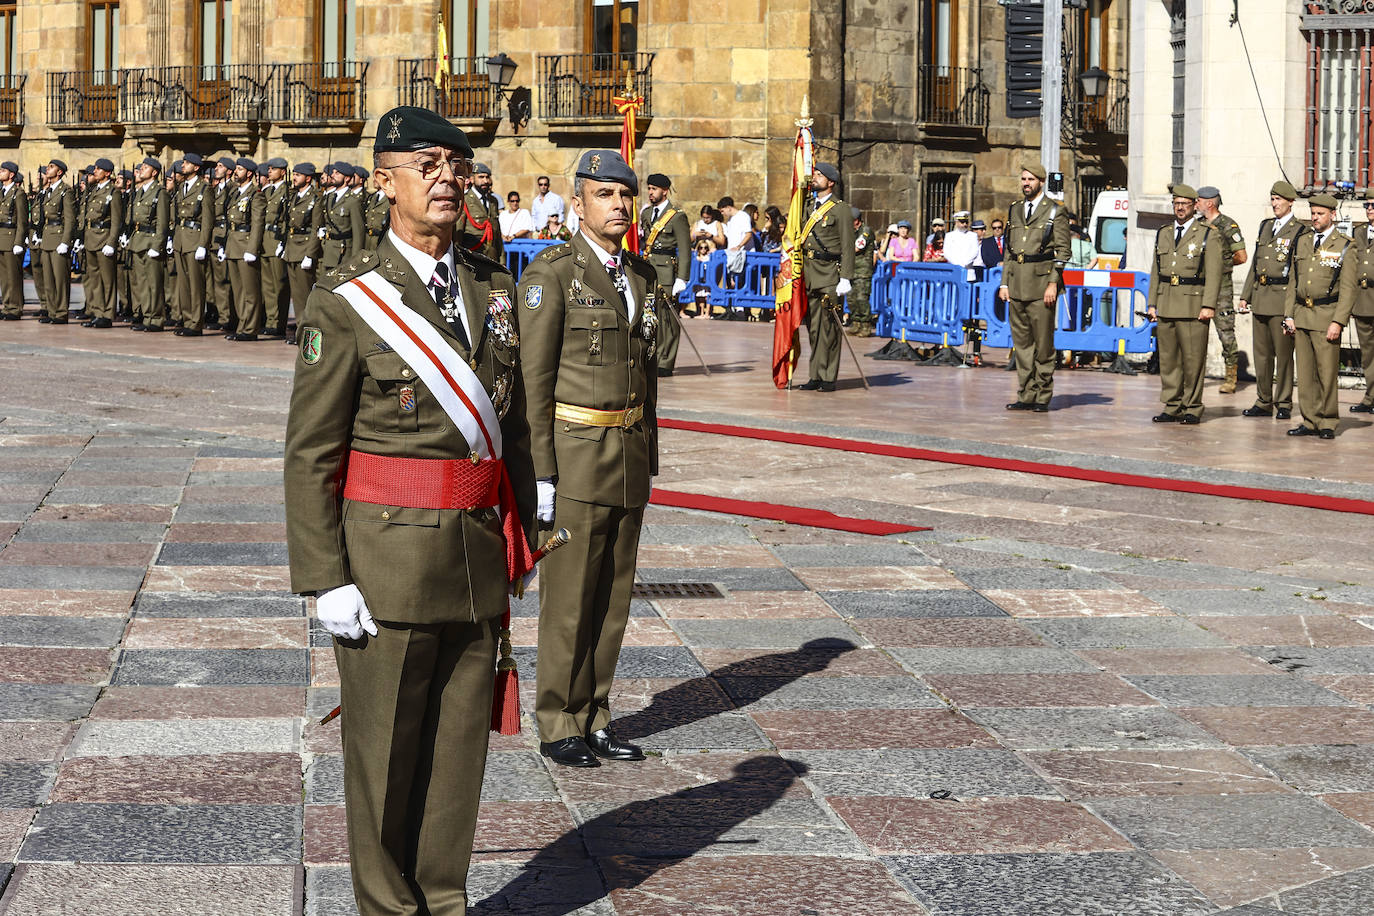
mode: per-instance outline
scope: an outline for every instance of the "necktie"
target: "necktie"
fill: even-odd
[[[1175,229],[1174,242],[1175,246],[1179,245],[1184,230],[1182,226],[1176,225]]]
[[[1031,219],[1034,208],[1034,202],[1027,202],[1026,207],[1025,219],[1028,224]]]
[[[1314,249],[1319,249],[1324,241],[1325,235],[1324,233],[1317,233],[1314,238]]]
[[[436,264],[434,276],[431,286],[439,309],[461,343],[467,348],[471,347],[459,310],[462,306],[461,297],[456,285],[452,282],[448,266],[442,261]]]

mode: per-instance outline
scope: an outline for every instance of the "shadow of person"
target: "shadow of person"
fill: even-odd
[[[664,796],[628,803],[598,815],[539,850],[507,884],[470,908],[470,913],[493,916],[565,916],[606,897],[615,891],[637,887],[662,871],[714,846],[753,846],[761,842],[762,829],[751,830],[746,822],[769,811],[808,770],[804,764],[771,755],[761,755],[738,762],[730,779],[689,788]],[[596,864],[588,859],[600,860],[604,881],[597,879]]]
[[[615,735],[624,740],[640,739],[668,729],[684,726],[738,707],[725,698],[726,692],[720,682],[730,678],[767,678],[765,691],[755,696],[756,700],[802,677],[822,671],[838,657],[857,648],[851,641],[832,637],[814,639],[791,651],[749,658],[720,667],[703,676],[686,681],[658,693],[645,708],[617,719],[612,724]]]

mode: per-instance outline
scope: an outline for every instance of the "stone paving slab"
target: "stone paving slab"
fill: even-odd
[[[69,752],[73,756],[201,755],[239,752],[288,753],[297,745],[300,725],[297,719],[211,719],[193,720],[172,719],[168,720],[120,720],[88,722],[82,726]]]
[[[971,719],[994,733],[1005,746],[1020,750],[1050,750],[1068,748],[1079,750],[1158,749],[1197,749],[1223,747],[1223,742],[1212,734],[1166,709],[1155,707],[1119,707],[1115,708],[974,708],[966,711]]]
[[[305,650],[285,649],[223,650],[139,649],[122,651],[112,683],[121,686],[191,686],[236,685],[306,686],[309,682],[308,659]]]
[[[167,532],[167,525],[159,522],[113,521],[44,521],[36,519],[27,522],[16,532],[15,539],[16,544],[84,543],[159,543]]]
[[[720,684],[735,704],[750,711],[781,709],[859,709],[873,707],[895,709],[938,708],[944,705],[929,689],[912,679],[900,677],[858,677],[836,678],[816,677],[799,680],[762,677],[723,677]]]
[[[93,618],[33,616],[0,616],[0,645],[8,646],[112,648],[118,644],[125,629],[125,620],[121,618]]]
[[[946,791],[957,797],[1034,795],[1053,797],[1057,795],[1051,786],[1008,751],[976,748],[928,748],[850,751],[818,750],[793,750],[788,757],[805,765],[807,780],[826,796],[860,796],[927,797],[932,792]]]
[[[1295,795],[1264,794],[1237,796],[1197,796],[1171,797],[1165,806],[1159,798],[1087,798],[1089,808],[1143,848],[1183,850],[1202,849],[1335,847],[1374,847],[1374,831],[1353,823],[1312,798]]]
[[[1243,751],[1247,757],[1275,772],[1284,781],[1307,793],[1374,792],[1374,746],[1364,745],[1330,745],[1292,746],[1277,748],[1250,748]]]
[[[922,591],[827,591],[820,594],[841,616],[855,618],[885,618],[1006,617],[1006,613],[981,595],[965,590],[926,590]]]
[[[199,867],[187,865],[110,865],[65,863],[21,866],[7,898],[6,916],[48,916],[55,913],[99,913],[103,916],[150,916],[154,913],[175,913],[179,916],[294,916],[300,888],[297,868],[288,865]]]
[[[1047,648],[977,648],[962,649],[941,648],[901,648],[890,650],[894,658],[914,674],[1034,674],[1091,673],[1098,670],[1093,664],[1066,650]]]
[[[1294,677],[1282,678],[1242,675],[1203,676],[1199,675],[1125,675],[1126,681],[1168,706],[1176,707],[1199,706],[1296,706],[1349,705],[1345,699],[1310,683]]]
[[[68,721],[80,718],[89,713],[100,692],[100,688],[65,684],[51,685],[17,684],[0,684],[0,709],[7,720],[37,720]]]
[[[156,564],[164,566],[198,566],[213,565],[236,566],[260,566],[285,565],[288,561],[284,545],[279,543],[217,543],[173,543],[165,544],[159,554]]]
[[[1304,674],[1374,674],[1374,647],[1315,648],[1304,646],[1256,646],[1249,649],[1255,655],[1284,670]]]
[[[305,615],[305,600],[292,596],[265,595],[255,592],[233,593],[161,593],[145,590],[140,593],[133,609],[134,616],[143,617],[177,617],[200,618],[223,617],[300,617]]]
[[[48,800],[54,802],[190,805],[203,804],[245,804],[296,805],[301,797],[300,757],[293,753],[248,753],[256,748],[248,747],[218,754],[212,745],[202,753],[174,756],[136,755],[130,752],[109,756],[75,756],[64,761]]]
[[[1172,617],[1127,617],[1085,620],[1073,619],[1047,620],[1028,620],[1026,626],[1043,637],[1048,643],[1068,648],[1194,648],[1225,647],[1228,643],[1189,621]]]
[[[284,805],[149,805],[145,804],[52,804],[41,810],[18,856],[22,862],[60,862],[76,860],[89,863],[284,864],[300,862],[302,819],[300,807]]]

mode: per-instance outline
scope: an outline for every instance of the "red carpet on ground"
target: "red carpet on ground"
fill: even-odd
[[[652,505],[710,511],[777,521],[798,525],[824,528],[871,535],[890,535],[931,529],[923,527],[841,516],[822,510],[656,489],[652,493],[650,501]]]
[[[1011,471],[1118,485],[1198,494],[1359,514],[1374,515],[1374,501],[1337,497],[1287,490],[1210,483],[1076,467],[1067,465],[936,450],[826,436],[702,422],[658,418],[660,428],[715,434],[878,455]]]

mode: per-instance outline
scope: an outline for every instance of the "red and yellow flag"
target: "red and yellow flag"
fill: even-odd
[[[617,111],[624,119],[619,152],[631,170],[634,170],[634,154],[638,112],[643,108],[645,100],[642,96],[630,96],[628,89],[624,96],[616,96],[612,99]],[[640,254],[640,240],[638,220],[638,206],[636,201],[631,208],[630,217],[631,225],[623,240],[623,244],[626,249],[636,254]]]
[[[437,88],[442,91],[446,86],[451,76],[451,64],[447,41],[447,36],[442,17],[436,17],[437,40],[436,49],[436,63],[434,81]]]
[[[798,360],[798,331],[806,317],[807,305],[805,285],[802,279],[803,260],[801,231],[804,223],[804,204],[812,173],[812,136],[808,120],[799,121],[793,159],[793,186],[782,242],[780,267],[775,282],[775,311],[773,357],[773,378],[775,386],[780,389],[788,388]]]

